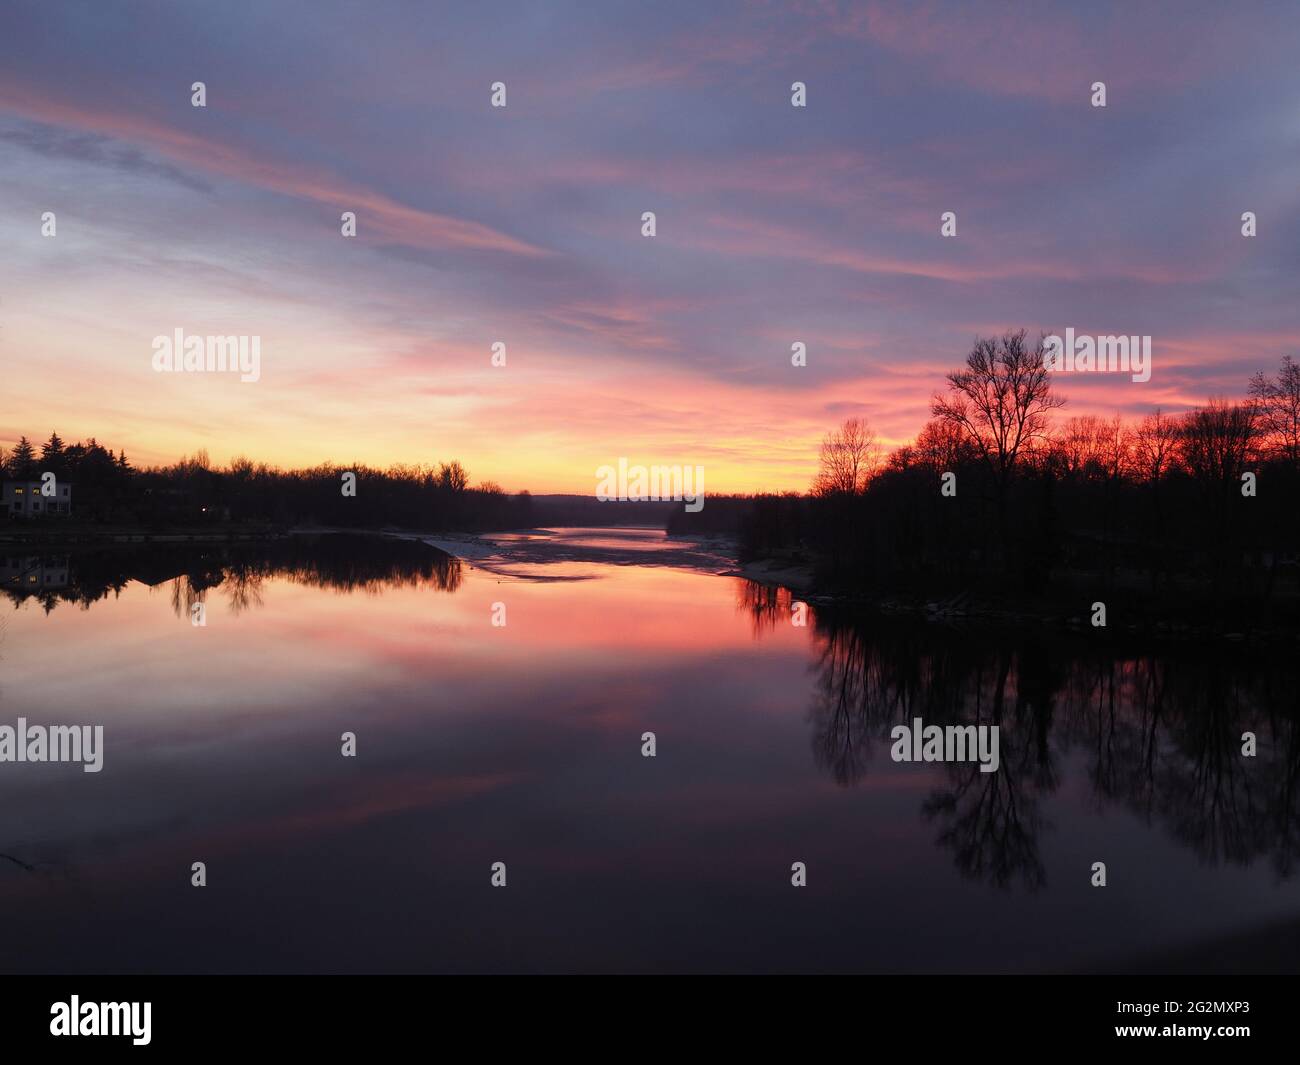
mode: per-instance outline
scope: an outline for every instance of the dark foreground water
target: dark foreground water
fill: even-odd
[[[698,553],[672,551],[659,533],[596,530],[547,539],[550,562],[459,563],[422,544],[335,537],[224,551],[155,547],[61,560],[0,559],[0,723],[104,724],[104,770],[86,774],[76,765],[0,763],[0,968],[6,971],[998,971],[1299,969],[1300,673],[1294,648],[1151,649],[1046,632],[1010,634],[813,613],[794,626],[788,594],[704,571]],[[914,719],[1001,725],[1001,769],[891,761],[890,727]],[[193,862],[207,863],[207,887],[190,886]],[[356,733],[357,757],[341,756],[341,733]],[[806,863],[807,887],[791,886],[791,863]],[[1242,757],[1242,732],[1257,734],[1258,755]],[[642,733],[656,733],[657,757],[642,757]],[[1090,886],[1096,861],[1107,863],[1107,887]],[[507,886],[491,886],[492,863],[505,862]],[[206,625],[191,625],[193,603],[206,604]]]

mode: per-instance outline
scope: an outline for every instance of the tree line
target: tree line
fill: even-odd
[[[950,373],[930,404],[931,417],[914,440],[887,453],[866,420],[852,417],[824,438],[809,493],[710,500],[700,515],[673,515],[672,531],[734,531],[747,558],[800,552],[815,560],[826,582],[844,588],[913,590],[934,595],[994,589],[1002,594],[1057,595],[1070,584],[1137,600],[1270,602],[1300,596],[1300,531],[1295,520],[1300,494],[1300,366],[1286,356],[1275,374],[1255,373],[1241,399],[1214,398],[1181,414],[1158,409],[1137,420],[1057,414],[1064,403],[1045,364],[1044,338],[1030,343],[1024,330],[976,340],[962,367]]]
[[[359,464],[341,466],[329,463],[309,468],[287,470],[239,456],[220,468],[202,451],[169,465],[137,469],[120,449],[117,455],[94,439],[67,445],[55,432],[39,449],[24,435],[9,453],[0,447],[0,480],[39,480],[46,472],[73,485],[73,520],[152,527],[188,526],[229,522],[265,525],[314,525],[365,528],[396,526],[425,530],[477,531],[531,526],[532,499],[527,491],[511,496],[490,480],[472,486],[467,472],[458,461],[421,465],[397,464],[381,469]]]

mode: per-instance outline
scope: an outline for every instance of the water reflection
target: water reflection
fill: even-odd
[[[435,675],[441,692],[456,679],[461,703],[482,698],[482,714],[507,721],[540,698],[553,729],[576,728],[572,692],[592,690],[593,662],[656,661],[666,681],[707,668],[707,684],[730,685],[728,701],[701,718],[691,749],[707,750],[712,720],[731,721],[776,689],[806,709],[812,764],[844,790],[861,788],[885,767],[928,788],[920,800],[898,791],[960,874],[973,881],[1035,893],[1045,886],[1054,827],[1045,812],[1054,799],[1090,817],[1120,810],[1175,841],[1206,867],[1266,865],[1279,881],[1292,878],[1300,842],[1300,663],[1272,649],[1239,645],[1138,647],[1046,631],[999,632],[977,627],[957,629],[900,618],[867,618],[825,605],[810,606],[804,630],[792,626],[794,600],[788,591],[736,579],[737,604],[757,640],[790,662],[755,677],[742,624],[726,626],[728,583],[716,577],[623,565],[580,587],[516,585],[509,638],[477,626],[498,591],[486,581],[446,604],[455,623],[430,644],[420,643],[427,602],[412,594],[372,612],[344,603],[312,629],[312,650],[294,659],[295,636],[281,615],[265,626],[245,618],[242,638],[223,644],[257,656],[273,640],[283,667],[258,666],[268,692],[312,684],[317,668],[314,647],[324,639],[345,650],[327,687],[342,706],[370,697],[366,685],[391,671],[407,679],[378,701],[397,721]],[[263,604],[273,581],[336,593],[456,592],[467,578],[467,566],[417,541],[338,535],[292,537],[271,543],[214,545],[150,544],[66,555],[0,557],[0,591],[17,604],[92,606],[119,597],[131,581],[165,589],[171,615],[188,621],[192,605],[220,596],[236,616]],[[975,762],[895,768],[889,760],[890,729],[918,717],[933,725],[998,725],[1001,769],[983,774]],[[617,677],[593,690],[599,719],[652,717],[658,692]],[[92,676],[120,660],[107,635],[85,633],[77,658]],[[155,599],[132,608],[135,627],[165,608]],[[0,845],[0,862],[14,871],[31,857]],[[228,703],[239,693],[214,676],[212,690]],[[1257,736],[1257,756],[1242,757],[1242,734]],[[549,701],[522,691],[539,690],[544,680],[554,686]],[[797,753],[800,740],[786,731],[779,746]],[[184,676],[202,676],[203,662],[196,658]],[[754,780],[757,796],[772,782]],[[620,698],[606,694],[617,680]]]
[[[808,612],[816,657],[814,689],[809,712],[814,760],[839,785],[853,788],[867,775],[874,760],[889,758],[890,729],[918,717],[928,724],[1000,726],[1001,771],[981,774],[977,763],[943,763],[944,784],[925,797],[920,813],[937,827],[936,840],[966,877],[1004,887],[1041,888],[1045,882],[1040,808],[1044,800],[1070,783],[1063,768],[1077,752],[1086,766],[1086,795],[1098,813],[1118,806],[1192,850],[1203,865],[1248,865],[1267,859],[1278,879],[1291,878],[1300,848],[1300,711],[1300,667],[1292,655],[1240,646],[1152,647],[1137,652],[1056,632],[991,632],[974,627],[956,630],[906,619],[864,617],[822,606]],[[745,582],[739,589],[739,603],[760,635],[792,619],[791,594]],[[1243,757],[1243,733],[1256,735],[1257,755]]]
[[[794,626],[791,595],[693,566],[637,563],[582,556],[573,535],[553,551],[566,560],[507,559],[517,578],[451,559],[417,542],[337,536],[219,547],[145,545],[71,556],[41,561],[40,580],[6,590],[21,609],[0,609],[0,721],[104,722],[110,739],[104,773],[56,766],[0,766],[1,971],[514,971],[531,968],[654,971],[1058,971],[1246,936],[1242,950],[1259,959],[1263,922],[1294,922],[1296,853],[1297,667],[1247,646],[1190,651],[862,618],[814,604],[805,627]],[[891,762],[889,728],[915,716],[936,724],[999,724],[1001,769]],[[196,902],[188,872],[197,857],[219,872],[220,889]],[[510,862],[511,894],[490,888],[485,873],[498,858]],[[1090,888],[1087,863],[1107,859],[1116,891]],[[806,895],[789,886],[796,857],[815,874]],[[207,629],[190,627],[187,606],[207,600]],[[1259,757],[1240,758],[1240,732],[1258,733]],[[491,625],[493,603],[509,598],[509,627]],[[659,757],[641,757],[643,732],[659,736]],[[357,734],[360,756],[340,756],[343,732]],[[1295,969],[1274,950],[1272,968]]]
[[[169,588],[172,608],[177,617],[189,618],[192,605],[207,601],[208,593],[218,589],[235,615],[261,605],[265,582],[274,576],[296,584],[344,593],[380,594],[385,588],[423,588],[455,593],[463,579],[460,561],[417,541],[345,534],[291,536],[270,542],[212,544],[170,543],[133,544],[63,555],[0,555],[0,593],[18,604],[34,599],[47,614],[63,602],[87,608],[104,599],[117,596],[130,581]]]

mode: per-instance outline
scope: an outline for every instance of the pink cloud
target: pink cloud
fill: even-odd
[[[901,55],[926,61],[934,70],[956,82],[993,93],[1046,98],[1054,102],[1087,105],[1089,89],[1094,80],[1106,81],[1109,92],[1143,89],[1166,91],[1180,88],[1240,62],[1242,40],[1232,12],[1225,8],[1216,26],[1207,26],[1204,12],[1194,20],[1181,18],[1179,7],[1124,7],[1122,20],[1081,8],[1062,13],[1035,6],[1030,17],[1023,5],[1007,3],[939,6],[933,3],[907,4],[873,2],[868,4],[828,5],[821,10],[823,21],[836,34],[870,40]]]
[[[376,233],[383,239],[417,248],[456,248],[497,252],[538,258],[551,253],[479,223],[406,205],[379,193],[312,170],[263,160],[232,145],[163,124],[144,115],[82,109],[47,98],[35,98],[21,85],[0,83],[7,109],[25,118],[70,129],[91,131],[145,147],[180,165],[279,194],[320,203],[333,211],[352,210],[358,214],[358,232]]]

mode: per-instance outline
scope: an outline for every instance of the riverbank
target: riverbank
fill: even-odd
[[[727,576],[737,576],[769,586],[784,587],[803,593],[815,591],[815,573],[810,565],[787,560],[763,559],[745,563],[723,574]]]
[[[28,550],[37,552],[59,550],[80,546],[96,547],[116,544],[253,542],[283,538],[292,531],[281,526],[241,526],[237,528],[205,526],[180,526],[160,530],[137,526],[68,526],[64,525],[33,528],[11,524],[0,528],[0,548]]]
[[[813,605],[885,616],[904,616],[952,626],[991,626],[1002,629],[1043,628],[1102,637],[1129,634],[1162,640],[1243,642],[1255,640],[1286,643],[1300,641],[1300,616],[1295,615],[1290,604],[1273,603],[1271,617],[1244,600],[1222,604],[1185,595],[1157,603],[1135,596],[1127,589],[1104,590],[1102,578],[1040,598],[1026,595],[994,595],[979,586],[948,595],[890,590],[852,591],[835,587],[819,576],[813,562],[785,556],[749,561],[727,574],[786,588]]]

